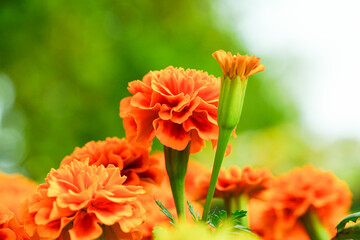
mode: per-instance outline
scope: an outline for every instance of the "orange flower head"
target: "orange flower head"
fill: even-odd
[[[237,166],[232,166],[226,171],[223,167],[220,171],[214,194],[215,197],[224,198],[228,198],[234,196],[238,196],[242,194],[246,194],[252,197],[264,190],[270,187],[273,177],[271,173],[268,169],[253,169],[249,166],[244,167],[242,170]],[[210,181],[210,172],[208,174],[198,178],[196,185],[198,186],[196,199],[203,199],[206,197],[207,191]]]
[[[195,153],[200,151],[204,145],[204,140],[216,140],[218,136],[217,115],[217,110],[220,87],[220,79],[201,71],[187,69],[170,67],[160,71],[151,71],[143,77],[142,81],[138,80],[129,83],[129,92],[134,95],[123,99],[120,103],[120,118],[122,116],[127,138],[130,142],[139,144],[145,146],[150,146],[155,135],[163,145],[179,151],[184,150],[191,140],[191,153]]]
[[[164,175],[158,166],[159,163],[157,159],[150,156],[148,149],[140,146],[135,146],[129,143],[124,139],[119,139],[115,137],[113,138],[108,138],[104,141],[100,141],[96,142],[92,141],[87,143],[81,148],[77,147],[71,155],[64,158],[61,163],[61,166],[72,163],[71,162],[75,159],[79,161],[89,161],[89,165],[104,165],[105,167],[111,164],[119,168],[121,172],[121,174],[126,176],[125,185],[143,185],[146,183],[152,183],[160,185],[163,179]]]
[[[271,172],[267,169],[253,169],[249,166],[245,167],[241,170],[238,166],[231,166],[226,172],[224,169],[220,171],[215,194],[221,197],[224,195],[230,194],[235,196],[242,194],[254,194],[260,191],[267,189],[270,185],[272,178]]]
[[[300,220],[308,211],[312,211],[317,215],[324,226],[328,229],[329,233],[333,234],[337,223],[347,214],[351,204],[351,194],[347,185],[332,173],[316,169],[312,166],[305,166],[307,167],[295,169],[288,173],[279,177],[275,182],[269,193],[268,203],[262,208],[257,205],[253,205],[254,207],[250,207],[250,213],[254,210],[258,216],[253,219],[261,218],[266,221],[249,221],[254,224],[249,226],[264,236],[264,239],[284,239],[284,236],[291,235],[293,231],[300,231],[301,227],[303,232],[305,231]]]
[[[252,55],[250,58],[248,55],[240,55],[238,52],[237,55],[232,55],[231,51],[226,53],[224,50],[219,50],[215,52],[214,51],[213,56],[217,61],[222,69],[224,76],[228,75],[230,79],[235,78],[237,74],[241,80],[245,80],[250,76],[258,72],[264,71],[265,68],[264,65],[260,64],[260,58]]]
[[[0,171],[0,204],[4,204],[9,210],[15,214],[15,218],[19,221],[19,216],[18,209],[21,202],[28,196],[36,191],[37,185],[35,182],[21,175],[17,174],[5,174]]]
[[[30,240],[29,236],[26,234],[23,228],[17,221],[15,218],[15,214],[11,211],[4,205],[0,203],[0,239],[9,240]]]
[[[82,162],[74,160],[69,164],[61,166],[58,170],[52,169],[46,179],[46,183],[42,184],[38,187],[37,192],[32,195],[22,203],[20,211],[26,232],[32,237],[55,239],[65,237],[78,240],[96,239],[102,235],[104,230],[105,235],[112,236],[106,239],[117,239],[121,236],[127,236],[127,239],[138,239],[141,237],[135,228],[144,222],[145,211],[138,199],[139,195],[145,192],[141,186],[125,185],[126,176],[120,176],[120,169],[110,163],[106,168],[102,165],[97,166],[95,165],[89,166],[88,161]]]

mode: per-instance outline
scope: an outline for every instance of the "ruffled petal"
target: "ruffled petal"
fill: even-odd
[[[83,240],[96,239],[100,237],[103,231],[102,230],[101,226],[99,225],[95,216],[91,214],[88,214],[84,212],[80,212],[74,221],[73,226],[69,231],[70,236],[72,240]]]
[[[191,139],[190,133],[184,130],[183,125],[170,122],[171,121],[156,120],[154,123],[155,133],[159,140],[163,145],[172,147],[172,148],[180,151],[185,149]]]

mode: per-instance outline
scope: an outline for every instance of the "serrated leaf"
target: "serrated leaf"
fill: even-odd
[[[249,228],[242,226],[240,219],[246,216],[247,212],[243,210],[240,211],[238,210],[230,214],[229,218],[227,218],[228,216],[227,212],[224,210],[222,210],[217,213],[219,214],[213,213],[209,214],[209,218],[207,223],[212,227],[218,230],[222,230],[221,229],[224,225],[225,224],[230,224],[235,227],[234,228],[235,230],[246,231],[251,231]]]
[[[345,227],[346,223],[350,222],[348,221],[356,222],[357,219],[360,218],[360,212],[359,212],[349,215],[340,221],[340,223],[336,226],[337,232],[342,231]]]
[[[221,210],[220,212],[219,210],[219,217],[222,222],[224,222],[227,218],[227,212],[225,210]]]
[[[198,213],[196,214],[193,207],[189,201],[187,201],[187,203],[189,207],[189,212],[190,212],[192,216],[194,221],[197,222],[198,222],[198,221],[200,217],[200,215]]]
[[[358,223],[354,225],[347,228],[345,228],[337,232],[336,236],[332,239],[335,240],[339,240],[352,239],[357,240],[355,239],[360,239],[360,223]],[[351,221],[353,221],[352,219]]]
[[[216,228],[219,226],[220,222],[220,218],[215,212],[210,214],[209,213],[209,217],[207,222],[211,227]]]
[[[171,221],[169,221],[170,223],[174,225],[176,221],[175,220],[172,215],[168,210],[167,208],[163,206],[163,204],[159,201],[155,199],[156,204],[160,207],[160,211],[164,213]]]
[[[246,216],[247,215],[247,211],[241,210],[242,211],[237,210],[236,211],[231,213],[230,218],[236,220],[237,220],[241,218]]]

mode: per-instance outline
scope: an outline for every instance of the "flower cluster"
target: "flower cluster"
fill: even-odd
[[[54,239],[64,237],[69,235],[71,239],[94,239],[100,237],[102,234],[109,235],[106,239],[115,239],[120,235],[129,235],[136,239],[140,239],[141,234],[134,229],[145,220],[145,211],[140,202],[138,201],[137,196],[144,193],[144,191],[141,186],[124,185],[126,177],[121,177],[119,168],[109,164],[106,168],[102,165],[96,166],[97,165],[89,166],[88,161],[82,162],[74,160],[68,165],[64,165],[58,170],[51,170],[46,179],[46,183],[40,185],[35,193],[22,204],[21,211],[25,229],[31,237],[47,238]]]
[[[103,141],[91,141],[64,158],[59,169],[52,169],[43,183],[36,187],[35,183],[20,176],[11,176],[0,173],[0,239],[21,240],[69,239],[74,240],[103,239],[111,240],[124,239],[134,240],[169,239],[259,239],[259,235],[265,240],[313,240],[313,232],[326,231],[318,240],[328,240],[336,224],[347,212],[351,203],[351,195],[347,185],[330,173],[307,166],[276,177],[267,169],[254,169],[250,166],[232,166],[226,170],[221,167],[230,136],[240,119],[248,77],[264,70],[259,58],[252,56],[233,55],[221,50],[213,54],[223,71],[223,79],[217,78],[202,71],[170,67],[159,71],[151,71],[140,80],[129,83],[129,91],[133,95],[122,100],[120,104],[120,112],[126,132],[127,139],[109,138]],[[217,143],[215,158],[212,172],[201,164],[189,160],[190,153],[197,153],[205,146],[205,139]],[[208,216],[213,196],[222,199],[225,210]],[[154,136],[164,145],[164,153],[149,154]],[[190,211],[185,211],[185,200],[191,200]],[[154,199],[161,201],[161,212]],[[240,209],[247,210],[248,218]],[[252,232],[243,227],[251,227]],[[176,229],[169,224],[176,224]],[[207,199],[203,208],[202,203]]]

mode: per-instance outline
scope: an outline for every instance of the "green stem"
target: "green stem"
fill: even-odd
[[[222,162],[226,151],[227,144],[229,140],[232,130],[233,129],[224,129],[220,128],[219,130],[219,134],[217,147],[213,167],[210,183],[203,212],[202,216],[202,220],[206,222],[210,208],[211,202],[214,194],[217,181]]]
[[[223,198],[224,202],[224,208],[227,213],[231,212],[232,207],[232,203],[231,200],[232,202],[232,197],[226,196],[228,197],[225,197]]]
[[[305,215],[301,217],[301,220],[311,240],[328,240],[330,239],[329,234],[325,227],[322,224],[316,213],[311,210],[308,210],[305,214]]]
[[[248,202],[249,198],[248,194],[244,194],[246,193],[240,195],[238,201],[239,205],[239,209],[242,210],[247,211],[247,215],[244,217],[240,219],[241,223],[244,227],[249,227],[249,222],[248,217],[249,219],[248,208]]]
[[[186,174],[190,151],[190,142],[184,150],[180,151],[164,146],[165,161],[167,173],[169,178],[171,188],[175,204],[178,217],[179,220],[185,219],[185,176]]]

